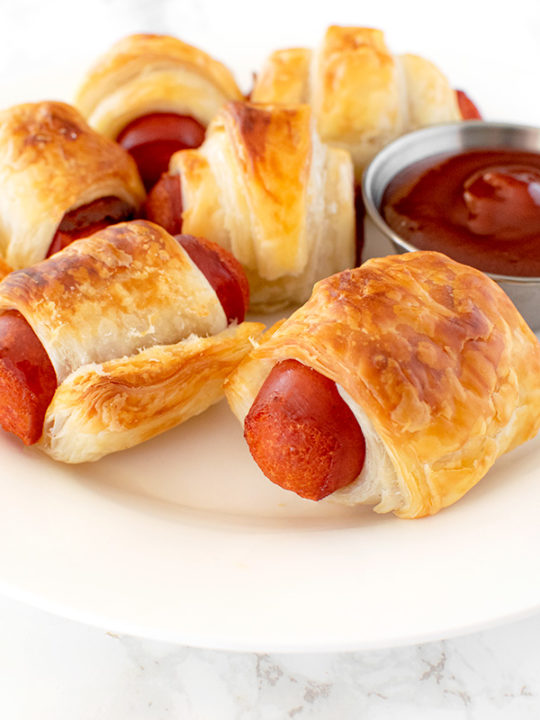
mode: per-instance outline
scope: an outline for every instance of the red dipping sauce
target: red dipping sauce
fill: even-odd
[[[540,276],[540,153],[512,150],[477,149],[463,153],[432,156],[410,166],[395,177],[387,187],[382,200],[381,212],[388,225],[405,240],[420,250],[437,250],[458,261],[495,274],[534,277]]]

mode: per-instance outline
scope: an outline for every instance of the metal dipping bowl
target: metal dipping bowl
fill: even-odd
[[[380,208],[384,193],[391,180],[408,166],[431,156],[447,153],[455,154],[474,149],[513,149],[540,153],[540,128],[495,122],[472,121],[433,126],[404,135],[381,150],[366,169],[363,177],[362,190],[366,213],[380,233],[391,242],[398,253],[419,250],[403,239],[387,225],[380,212]],[[509,276],[485,273],[501,285],[533,330],[540,331],[540,277]]]

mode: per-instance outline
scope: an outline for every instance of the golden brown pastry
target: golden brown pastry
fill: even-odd
[[[127,219],[137,213],[146,195],[132,158],[121,147],[93,131],[74,108],[59,102],[41,102],[15,106],[0,113],[0,255],[12,268],[22,268],[45,258],[49,252],[59,249],[71,239],[80,235],[88,225],[94,230],[110,222]]]
[[[236,272],[220,262],[223,251],[219,251],[208,268],[203,259],[213,248],[203,244],[203,256],[193,252],[193,238],[185,245],[157,226],[142,220],[114,225],[72,245],[52,257],[29,268],[11,273],[0,284],[0,421],[4,428],[16,433],[27,445],[35,442],[55,459],[70,463],[95,460],[108,453],[135,445],[201,412],[221,398],[224,379],[250,347],[250,339],[262,329],[260,324],[231,322],[225,310],[224,293],[235,292]],[[213,290],[216,272],[220,280],[220,290]]]
[[[330,26],[319,48],[314,51],[302,48],[278,50],[268,58],[256,80],[251,96],[252,102],[269,103],[310,103],[313,109],[322,141],[347,149],[352,155],[358,181],[364,167],[383,146],[403,133],[433,123],[461,119],[456,94],[444,76],[430,61],[414,55],[393,55],[387,47],[382,31],[370,28]]]
[[[533,437],[540,429],[540,344],[502,289],[484,274],[432,251],[371,259],[359,268],[345,271],[318,283],[309,301],[272,332],[242,362],[227,382],[226,393],[231,407],[243,425],[252,453],[271,480],[312,499],[327,497],[346,504],[370,504],[378,512],[391,512],[408,519],[432,514],[458,500],[483,477],[499,456]],[[267,457],[271,458],[275,471],[267,470]],[[298,469],[313,477],[294,477]],[[349,475],[344,485],[339,474]]]
[[[201,50],[170,36],[150,34],[136,34],[125,38],[114,45],[95,65],[88,73],[76,97],[76,104],[92,126],[107,137],[118,141],[134,157],[146,188],[150,189],[167,169],[169,159],[173,152],[186,148],[198,147],[203,141],[206,127],[225,101],[239,100],[243,97],[232,75],[226,67]]]
[[[150,196],[146,216],[167,226],[172,212],[163,220],[162,205],[169,209],[176,204],[182,221],[170,229],[209,238],[230,251],[244,267],[250,283],[252,309],[265,312],[304,302],[308,297],[316,280],[355,264],[354,180],[352,164],[348,152],[320,143],[309,106],[263,106],[235,102],[225,105],[210,125],[205,142],[199,149],[180,151],[171,157],[169,176],[165,176]],[[157,203],[157,210],[152,212],[154,197],[171,178],[180,180],[176,192],[182,195],[178,202]]]
[[[222,64],[201,50],[171,36],[152,34],[135,34],[120,40],[90,69],[79,89],[75,101],[76,105],[94,128],[113,140],[127,124],[136,118],[150,113],[169,112],[191,116],[206,127],[223,103],[228,100],[240,100],[243,96],[229,70]]]

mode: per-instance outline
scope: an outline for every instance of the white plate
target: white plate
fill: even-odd
[[[338,650],[383,647],[446,637],[533,612],[540,607],[540,436],[507,456],[459,503],[432,518],[412,521],[377,515],[367,508],[348,509],[326,502],[307,502],[273,485],[259,472],[243,440],[241,428],[224,401],[202,415],[143,445],[81,466],[61,465],[0,431],[2,513],[0,521],[0,591],[65,616],[119,632],[213,648],[264,651]],[[391,251],[368,225],[367,255]]]
[[[63,615],[115,631],[195,645],[230,649],[268,651],[340,650],[380,647],[445,637],[531,613],[540,607],[540,437],[501,459],[477,487],[456,505],[429,519],[409,521],[300,500],[265,480],[250,458],[239,426],[224,403],[143,446],[77,468],[58,464],[0,433],[0,591]],[[332,3],[330,7],[279,2],[260,24],[260,10],[251,4],[236,8],[206,0],[199,11],[194,4],[162,3],[165,20],[151,28],[178,34],[228,62],[248,88],[251,72],[271,48],[298,44],[315,45],[328,23],[363,24],[384,28],[394,50],[418,52],[437,61],[456,85],[466,89],[490,118],[538,123],[537,77],[536,0],[516,0],[513,14],[490,12],[490,34],[476,31],[485,25],[485,8],[463,0],[455,1],[442,29],[429,2],[371,4],[359,17],[357,2]],[[88,62],[119,36],[147,26],[146,5],[135,14],[102,2],[89,17],[84,41],[67,25],[72,12],[49,15],[49,5],[29,26],[25,7],[14,4],[2,16],[2,105],[46,97],[70,97],[74,81]],[[418,22],[420,16],[432,21],[428,31]]]
[[[411,522],[377,515],[367,509],[347,510],[324,503],[306,502],[272,485],[258,471],[244,445],[239,425],[223,402],[201,416],[144,445],[89,465],[62,466],[2,434],[0,438],[2,515],[0,523],[0,590],[65,616],[120,632],[208,647],[258,651],[333,650],[381,647],[449,636],[529,613],[540,606],[540,437],[501,459],[483,481],[456,505],[431,518]]]

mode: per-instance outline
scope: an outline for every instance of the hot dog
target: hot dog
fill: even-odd
[[[365,442],[363,434],[352,412],[340,395],[334,382],[312,369],[295,360],[285,360],[276,364],[262,386],[245,420],[244,435],[252,455],[264,474],[273,482],[307,499],[320,500],[336,490],[353,482],[361,472],[365,458]]]
[[[39,439],[46,410],[53,396],[57,386],[56,374],[48,356],[39,340],[23,316],[18,311],[7,311],[0,318],[0,423],[4,429],[17,435],[27,445],[35,443]]]
[[[52,241],[47,254],[47,258],[61,250],[75,240],[92,234],[111,224],[132,219],[134,215],[134,208],[126,202],[113,196],[97,199],[90,203],[81,206],[65,214]]]
[[[205,276],[216,293],[226,314],[228,323],[235,322],[243,322],[249,303],[249,285],[245,274],[239,262],[226,250],[216,243],[203,238],[198,238],[188,235],[176,235],[175,237],[193,261]]]
[[[89,69],[77,93],[76,104],[92,126],[105,136],[118,142],[135,158],[147,189],[157,182],[162,172],[166,171],[170,155],[180,148],[196,148],[202,143],[206,128],[225,101],[243,99],[243,95],[233,76],[225,66],[201,50],[171,36],[145,33],[127,36],[118,42]]]
[[[137,165],[146,190],[150,190],[168,168],[170,157],[178,150],[198,147],[202,144],[205,134],[205,127],[192,117],[170,113],[153,113],[135,119],[124,128],[117,137],[117,141],[134,159]]]
[[[182,232],[182,205],[181,186],[180,176],[164,172],[159,180],[152,189],[148,195],[145,206],[145,217],[150,220],[160,225],[171,234],[176,235]]]
[[[0,424],[4,429],[17,435],[27,445],[37,442],[41,436],[45,414],[57,388],[57,375],[47,352],[23,315],[15,310],[6,310],[0,316]],[[214,247],[213,243],[189,236],[178,236],[177,240],[214,289],[227,317],[227,322],[242,322],[248,302],[247,292],[248,284],[240,265],[224,249]]]
[[[419,252],[369,259],[358,268],[335,274],[317,283],[309,301],[283,321],[274,325],[228,378],[225,390],[231,408],[242,424],[254,458],[270,479],[309,498],[320,497],[335,460],[345,477],[330,499],[350,505],[371,505],[378,512],[392,512],[410,518],[433,514],[457,501],[485,475],[499,456],[536,435],[540,428],[540,343],[499,285],[479,271],[436,252]],[[358,453],[357,431],[341,419],[346,410],[328,399],[313,370],[332,381],[360,427],[366,444],[365,461],[357,454],[357,467],[349,471],[340,453]],[[280,370],[292,358],[308,367],[306,378]],[[364,462],[359,476],[350,480]]]
[[[179,176],[164,173],[149,195],[145,210],[146,218],[158,224],[177,238],[195,263],[207,277],[220,298],[229,322],[235,321],[243,322],[249,302],[249,284],[241,265],[233,255],[214,242],[200,237],[196,239],[189,235],[181,235],[182,221],[182,208]]]
[[[476,106],[464,91],[460,90],[456,90],[456,95],[461,116],[463,120],[482,120],[482,115]]]

